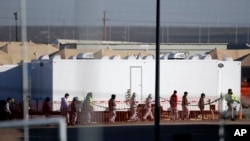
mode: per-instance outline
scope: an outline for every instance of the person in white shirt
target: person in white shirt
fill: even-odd
[[[12,115],[12,113],[10,109],[10,104],[12,99],[10,97],[6,99],[8,100],[7,101],[5,105],[5,111],[6,115],[5,113],[5,118],[6,120],[10,120]]]
[[[145,106],[146,112],[143,117],[143,120],[146,120],[149,115],[150,117],[150,119],[153,120],[154,118],[151,108],[152,108],[151,103],[152,105],[152,96],[150,93],[146,99]]]
[[[61,111],[61,115],[65,117],[67,125],[68,124],[69,125],[70,124],[69,119],[69,104],[67,100],[69,96],[69,95],[67,92],[64,97],[61,98],[61,105],[60,109]]]
[[[133,93],[132,98],[130,100],[130,109],[132,114],[129,120],[130,121],[136,121],[138,119],[137,114],[137,108],[136,99],[136,95],[137,94]]]

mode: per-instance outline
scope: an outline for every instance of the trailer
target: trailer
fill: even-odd
[[[136,98],[139,104],[143,104],[145,99],[150,93],[154,96],[155,94],[155,60],[153,59],[126,60],[120,59],[113,60],[109,59],[74,59],[70,60],[54,59],[49,60],[34,60],[31,64],[31,99],[42,100],[47,96],[51,98],[53,102],[53,111],[59,111],[61,97],[63,97],[65,93],[69,93],[71,98],[77,97],[82,101],[88,92],[93,92],[93,99],[95,103],[94,108],[95,111],[103,111],[107,110],[107,102],[110,98],[112,94],[116,94],[116,100],[118,104],[118,110],[125,110],[129,108],[126,99],[126,92],[129,88],[132,93],[136,93]],[[227,92],[230,87],[240,100],[241,80],[241,62],[237,61],[200,60],[160,60],[160,103],[164,110],[168,110],[169,106],[169,99],[174,90],[178,90],[178,96],[181,103],[182,94],[186,91],[189,93],[188,98],[193,106],[192,110],[197,110],[198,108],[197,103],[201,93],[205,93],[207,100],[215,101],[214,103],[217,110],[225,110],[227,107],[223,97]]]
[[[14,98],[17,102],[23,101],[22,100],[22,66],[18,65],[1,65],[0,68],[0,100],[5,101],[6,101],[8,97]]]

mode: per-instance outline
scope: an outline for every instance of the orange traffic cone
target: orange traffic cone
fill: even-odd
[[[238,115],[238,119],[240,119],[241,121],[242,117],[242,106],[240,104],[239,114]]]

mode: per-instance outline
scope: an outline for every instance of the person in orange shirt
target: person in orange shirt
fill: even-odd
[[[177,92],[175,89],[174,91],[170,98],[170,109],[171,107],[170,111],[171,109],[170,114],[170,120],[177,120],[178,118],[178,114],[177,105],[178,99]]]

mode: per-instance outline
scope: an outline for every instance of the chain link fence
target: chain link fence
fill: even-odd
[[[89,26],[27,26],[27,40],[32,41],[38,43],[53,43],[57,39],[63,39],[86,40],[100,40],[115,41],[136,42],[140,42],[155,43],[155,26],[135,26],[131,25],[117,26],[111,26],[107,25],[104,31],[102,25],[98,24]],[[211,25],[196,25],[196,26],[176,24],[170,24],[168,25],[162,25],[161,30],[160,37],[161,43],[227,43],[237,45],[249,43],[250,25]],[[15,26],[0,26],[0,41],[15,41]],[[20,31],[16,33],[18,33],[18,39],[20,39]]]

